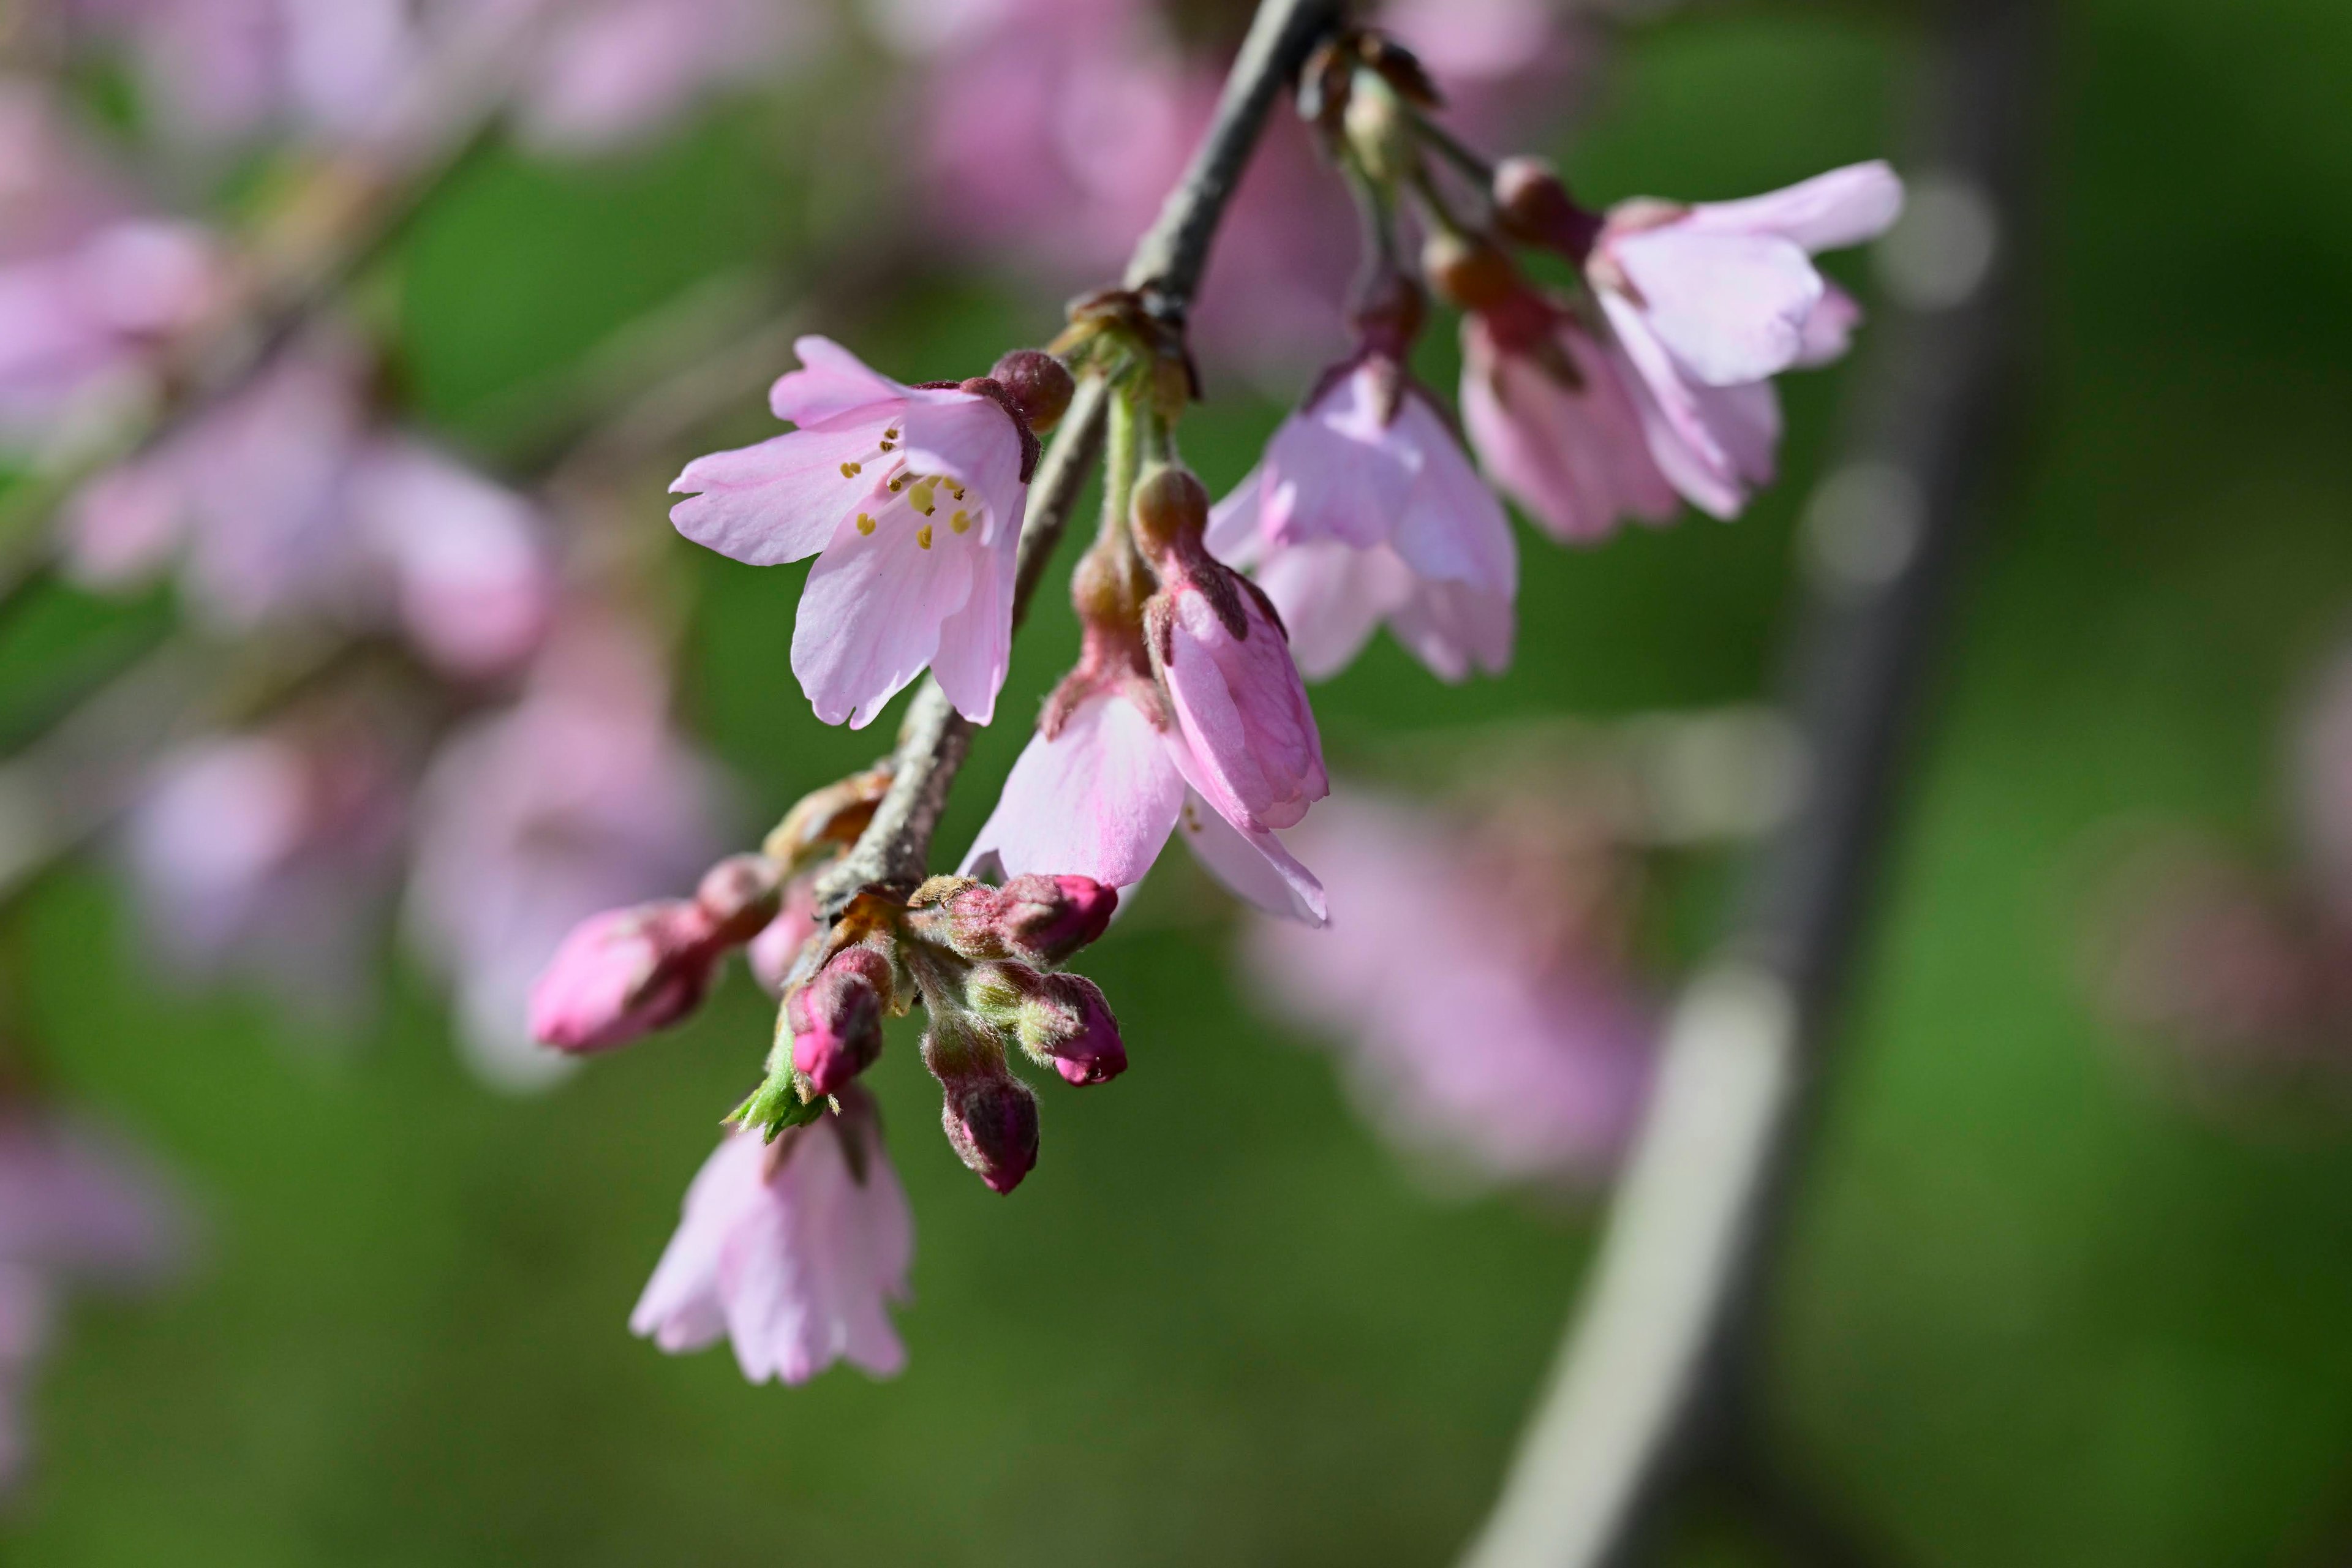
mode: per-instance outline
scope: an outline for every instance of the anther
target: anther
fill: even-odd
[[[862,512],[856,517],[856,525],[861,535],[871,535],[877,526],[875,519],[869,514]]]
[[[918,531],[916,537],[919,549],[929,550],[932,544],[932,528],[927,523]]]
[[[971,525],[971,520],[968,511],[961,509],[951,514],[950,522],[951,530],[958,534],[966,533]]]
[[[840,470],[844,478],[855,478],[862,472],[862,464],[856,461],[844,461],[840,466]]]

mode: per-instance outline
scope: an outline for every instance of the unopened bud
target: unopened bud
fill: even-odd
[[[1010,352],[997,362],[990,376],[1003,386],[1033,431],[1041,435],[1052,430],[1066,412],[1075,395],[1075,381],[1070,372],[1058,358],[1042,351],[1025,349]]]
[[[852,946],[834,955],[809,983],[791,994],[784,1005],[783,1021],[792,1032],[792,1065],[807,1079],[817,1096],[834,1093],[870,1066],[882,1050],[881,1025],[891,984],[889,961],[870,947]]]
[[[909,907],[919,932],[965,957],[974,959],[1013,959],[1034,964],[1059,965],[1104,934],[1118,904],[1117,889],[1085,877],[1029,875],[1014,878],[1000,889],[974,881],[939,879],[944,885],[929,900],[920,889]]]
[[[782,901],[782,868],[763,854],[747,853],[730,857],[710,868],[698,886],[694,900],[712,923],[714,940],[730,947],[750,942],[775,918]]]
[[[725,947],[713,940],[710,920],[694,902],[670,900],[593,915],[569,934],[533,988],[529,1005],[529,1026],[538,1041],[567,1051],[584,1053],[615,1048],[677,1022],[700,1005]]]
[[[1115,1018],[1100,988],[1081,975],[1039,973],[1013,963],[976,965],[967,986],[966,997],[973,1011],[1010,1027],[1024,1053],[1042,1066],[1050,1066],[1072,1085],[1104,1083],[1125,1070],[1128,1058]]]
[[[1399,95],[1386,79],[1371,71],[1360,71],[1351,84],[1341,121],[1349,147],[1366,175],[1383,185],[1392,184],[1410,175],[1416,145]]]
[[[1481,237],[1441,231],[1431,236],[1423,247],[1423,268],[1435,290],[1444,299],[1465,310],[1487,310],[1524,290],[1517,270],[1501,249]]]
[[[1138,542],[1148,555],[1156,560],[1172,553],[1190,554],[1199,550],[1208,522],[1210,499],[1204,486],[1188,468],[1164,464],[1151,469],[1137,483],[1132,504],[1133,527]]]
[[[1578,206],[1554,168],[1547,161],[1530,156],[1516,156],[1504,160],[1496,169],[1491,188],[1497,225],[1507,236],[1526,244],[1549,247],[1581,265],[1602,228],[1602,217]]]
[[[1025,1083],[1002,1069],[995,1075],[946,1080],[942,1123],[950,1142],[964,1163],[995,1193],[1009,1194],[1034,1166],[1039,1144],[1039,1119],[1034,1095]]]

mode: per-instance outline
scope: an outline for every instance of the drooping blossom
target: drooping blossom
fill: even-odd
[[[524,1088],[559,1075],[565,1058],[531,1041],[528,1001],[534,984],[571,931],[597,911],[629,907],[689,885],[718,856],[721,784],[712,766],[678,739],[668,723],[667,685],[657,657],[629,626],[585,614],[557,629],[517,706],[472,722],[446,742],[420,788],[408,889],[407,922],[422,950],[452,983],[467,1058],[495,1082]]]
[[[313,1021],[339,1026],[354,1023],[370,989],[373,951],[390,903],[405,817],[404,770],[397,748],[386,742],[391,717],[374,710],[350,709],[305,714],[260,732],[207,738],[165,756],[125,820],[121,850],[148,942],[171,967],[192,978],[251,977]]]
[[[805,336],[794,345],[803,367],[780,378],[770,394],[772,412],[800,427],[753,447],[698,458],[670,488],[691,496],[672,508],[672,521],[685,536],[745,563],[768,566],[815,555],[795,622],[792,666],[823,721],[862,727],[927,666],[964,716],[985,724],[1009,667],[1013,577],[1034,441],[1001,385],[983,378],[955,386],[911,387],[878,374],[830,340]]]
[[[1606,1171],[1630,1132],[1648,1080],[1654,1020],[1619,952],[1620,892],[1603,845],[1554,803],[1529,804],[1466,832],[1442,816],[1352,789],[1327,802],[1296,837],[1326,875],[1339,915],[1325,931],[1264,920],[1250,928],[1241,952],[1265,994],[1282,1010],[1335,1040],[1367,1114],[1404,1144],[1498,1181],[1586,1181]]]
[[[1186,473],[1170,482],[1161,537],[1184,536],[1160,560],[1165,585],[1149,602],[1122,558],[1090,555],[1074,584],[1087,639],[1079,666],[1060,686],[964,864],[1005,874],[1077,875],[1122,889],[1140,882],[1171,834],[1180,831],[1198,859],[1239,895],[1261,907],[1317,925],[1328,917],[1322,887],[1277,837],[1328,790],[1317,729],[1281,626],[1250,585],[1208,555],[1201,542],[1208,506],[1197,480]],[[1139,519],[1155,482],[1148,479],[1139,497]]]
[[[317,331],[279,356],[255,381],[147,451],[99,476],[72,499],[64,516],[66,567],[79,582],[101,589],[141,583],[176,561],[191,608],[214,625],[237,632],[291,616],[323,620],[352,630],[398,629],[438,668],[464,679],[511,669],[536,647],[551,615],[553,583],[544,525],[529,502],[415,437],[378,426],[366,394],[371,358],[345,333]]]
[[[1612,208],[1584,266],[1614,336],[1636,374],[1633,384],[1649,448],[1661,471],[1691,503],[1717,517],[1737,516],[1754,489],[1772,477],[1780,429],[1779,400],[1770,378],[1788,369],[1823,364],[1843,354],[1860,311],[1852,298],[1823,279],[1811,259],[1816,253],[1861,244],[1891,227],[1903,207],[1903,184],[1883,162],[1840,169],[1780,191],[1746,200],[1683,206],[1644,200]]]
[[[1474,471],[1441,412],[1393,362],[1369,357],[1336,376],[1277,429],[1258,466],[1214,510],[1208,536],[1210,550],[1231,565],[1257,567],[1257,580],[1278,609],[1299,668],[1310,680],[1329,677],[1350,662],[1381,621],[1435,674],[1457,681],[1476,668],[1497,673],[1509,662],[1517,583],[1517,552],[1500,503]]]
[[[190,1229],[183,1206],[159,1169],[123,1142],[19,1099],[0,1106],[0,1492],[19,1483],[30,1448],[23,1415],[30,1383],[51,1338],[58,1311],[69,1289],[90,1288],[117,1292],[151,1288],[185,1260]]]
[[[749,1130],[731,1131],[701,1168],[686,1195],[683,1219],[631,1317],[632,1331],[673,1353],[696,1351],[728,1337],[747,1379],[803,1384],[841,1359],[881,1377],[901,1369],[906,1353],[887,1314],[888,1304],[908,1299],[912,1243],[911,1214],[885,1150],[870,1100],[854,1085],[840,1095],[842,1111],[784,1131],[771,1144]]]

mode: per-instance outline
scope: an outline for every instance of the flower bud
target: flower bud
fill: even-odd
[[[713,940],[729,948],[749,942],[774,920],[782,903],[782,868],[763,854],[747,853],[730,857],[710,868],[698,887],[694,900],[711,922]]]
[[[709,918],[693,902],[670,900],[600,913],[581,923],[569,934],[533,988],[528,1011],[531,1033],[540,1042],[573,1053],[612,1049],[677,1022],[700,1005],[726,946],[715,941]]]
[[[1102,992],[1093,982],[1073,973],[1042,973],[1020,963],[991,963],[975,965],[966,979],[963,1001],[971,1013],[1013,1036],[1025,1054],[1042,1066],[1050,1066],[1072,1085],[1105,1083],[1126,1069],[1127,1057],[1116,1021]]]
[[[1577,205],[1553,167],[1547,161],[1528,155],[1505,159],[1495,170],[1492,190],[1497,225],[1507,236],[1522,243],[1550,247],[1580,265],[1590,252],[1602,227],[1602,218]]]
[[[946,1080],[942,1124],[950,1142],[964,1163],[995,1193],[1007,1194],[1016,1187],[1035,1163],[1039,1140],[1038,1112],[1034,1095],[1024,1081],[1000,1068],[997,1074]]]
[[[782,1020],[792,1032],[792,1062],[818,1096],[833,1094],[872,1064],[882,1049],[881,1024],[891,983],[889,961],[870,947],[851,946],[834,955],[809,983],[788,995]]]
[[[1016,350],[1001,358],[991,372],[991,378],[1002,385],[1033,432],[1042,435],[1051,430],[1061,420],[1075,395],[1075,382],[1068,369],[1052,354],[1037,350]]]
[[[909,910],[921,935],[971,959],[1013,959],[1034,964],[1058,966],[1104,934],[1118,903],[1117,889],[1084,877],[1030,874],[1013,879],[1001,889],[972,881],[940,879],[945,896],[926,900],[926,890],[919,890]]]
[[[1132,506],[1133,527],[1138,541],[1148,556],[1157,560],[1173,553],[1186,555],[1198,552],[1206,529],[1211,500],[1202,482],[1187,468],[1163,464],[1145,474],[1136,487]]]
[[[1488,310],[1523,290],[1517,271],[1503,250],[1480,237],[1442,231],[1431,236],[1423,247],[1423,268],[1433,287],[1444,298],[1462,309],[1475,310]]]

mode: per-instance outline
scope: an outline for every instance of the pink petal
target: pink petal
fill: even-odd
[[[990,563],[974,532],[959,535],[914,511],[903,495],[875,504],[873,531],[861,532],[856,514],[845,519],[811,573],[798,611],[793,644],[792,666],[822,721],[862,728],[929,663],[940,645],[941,624],[966,603],[978,573]],[[928,549],[919,542],[927,531],[933,542]]]
[[[1650,453],[1674,487],[1701,510],[1724,520],[1738,516],[1755,487],[1769,482],[1774,474],[1780,424],[1777,395],[1769,380],[1728,387],[1712,387],[1688,381],[1635,308],[1614,294],[1603,293],[1601,300],[1627,362],[1635,373],[1632,380]]]
[[[1498,352],[1483,323],[1473,317],[1465,327],[1465,366],[1462,386],[1462,410],[1472,443],[1489,473],[1555,538],[1575,543],[1610,535],[1623,514],[1662,522],[1675,511],[1675,494],[1647,454],[1627,372],[1579,326],[1563,322],[1558,341],[1581,376],[1580,387],[1566,386],[1533,361]]]
[[[1693,207],[1684,222],[1688,226],[1721,233],[1778,234],[1812,253],[1857,245],[1885,233],[1901,215],[1905,197],[1903,182],[1884,161],[1872,161],[1838,169],[1773,193],[1733,202],[1704,204]]]
[[[828,422],[855,412],[883,418],[914,395],[914,390],[874,371],[835,341],[812,334],[796,340],[794,349],[803,368],[784,374],[771,388],[770,405],[776,417],[804,426]]]
[[[1263,463],[1251,470],[1228,496],[1213,506],[1203,542],[1216,559],[1236,568],[1247,567],[1260,559],[1265,542],[1261,529],[1265,468]]]
[[[965,870],[994,855],[1006,875],[1080,875],[1122,889],[1140,881],[1166,843],[1182,801],[1185,784],[1162,735],[1133,703],[1106,694],[1083,702],[1052,740],[1035,734],[1016,763],[994,811],[975,839]]]
[[[1018,523],[998,531],[975,563],[972,586],[965,604],[943,620],[930,667],[944,693],[964,717],[982,726],[992,721],[994,703],[1009,670],[1012,633],[1012,606],[1017,562]]]
[[[1853,330],[1861,323],[1864,312],[1853,297],[1834,283],[1828,283],[1822,300],[1805,322],[1801,345],[1795,365],[1801,368],[1817,367],[1841,359],[1849,349]]]
[[[1801,353],[1804,324],[1822,297],[1823,284],[1805,251],[1790,240],[1769,236],[1698,231],[1675,224],[1609,240],[1611,252],[1639,294],[1652,330],[1695,378],[1712,386],[1760,381],[1788,368]]]
[[[1391,540],[1396,552],[1422,578],[1472,584],[1508,597],[1517,586],[1517,549],[1500,500],[1477,475],[1444,422],[1417,396],[1409,397],[1397,423],[1423,455],[1419,475],[1396,521]]]
[[[1320,882],[1293,857],[1272,832],[1231,824],[1195,791],[1187,794],[1177,831],[1202,864],[1239,898],[1265,911],[1318,928],[1328,922],[1328,904]]]
[[[1509,667],[1516,626],[1515,606],[1510,595],[1490,593],[1465,584],[1447,582],[1419,582],[1410,597],[1389,614],[1391,633],[1441,679],[1456,683],[1467,678],[1474,667],[1489,674],[1500,674]]]
[[[1009,415],[988,397],[941,390],[917,395],[935,400],[910,404],[901,416],[905,460],[909,473],[946,476],[965,482],[986,506],[981,539],[992,543],[1000,531],[1018,532],[1025,505],[1025,488],[1019,479],[1023,444]]]
[[[1291,651],[1303,676],[1309,680],[1324,680],[1344,669],[1359,654],[1384,616],[1411,596],[1415,584],[1410,568],[1388,549],[1360,551],[1331,540],[1272,551],[1258,573],[1257,581],[1277,607],[1291,636]]]
[[[700,492],[671,508],[671,521],[685,537],[747,564],[770,565],[799,560],[823,550],[842,523],[870,493],[878,469],[871,468],[880,433],[871,419],[856,415],[824,426],[793,431],[751,447],[710,454],[690,462],[670,487],[672,493]]]

